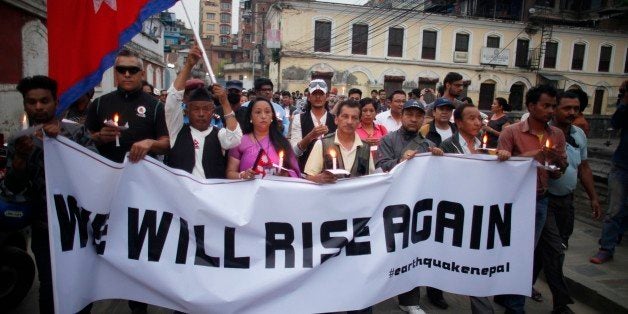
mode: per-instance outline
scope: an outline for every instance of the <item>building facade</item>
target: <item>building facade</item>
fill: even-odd
[[[559,25],[543,19],[534,19],[520,12],[508,14],[513,19],[496,19],[474,16],[452,15],[447,7],[443,13],[415,10],[297,1],[286,1],[271,5],[266,27],[278,30],[281,35],[280,63],[270,62],[269,75],[282,89],[303,90],[311,78],[323,78],[341,92],[356,87],[367,94],[370,90],[383,88],[387,90],[437,87],[449,71],[459,72],[465,79],[465,93],[482,109],[488,109],[495,96],[509,99],[515,110],[524,110],[523,97],[528,89],[539,83],[553,84],[559,89],[580,88],[589,94],[591,104],[585,113],[609,114],[614,111],[619,86],[628,72],[628,34],[621,30],[597,30],[593,28]]]
[[[209,41],[214,46],[227,46],[231,45],[232,22],[231,22],[233,9],[231,0],[202,0],[200,3],[199,17],[200,25],[200,37]]]

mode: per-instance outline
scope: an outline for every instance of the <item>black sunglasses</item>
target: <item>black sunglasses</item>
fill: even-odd
[[[127,72],[131,75],[134,75],[141,71],[141,68],[140,68],[136,66],[115,66],[115,70],[120,74],[126,74]]]

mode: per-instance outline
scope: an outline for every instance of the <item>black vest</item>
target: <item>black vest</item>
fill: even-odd
[[[357,177],[369,174],[369,161],[371,157],[370,145],[363,143],[363,145],[357,147],[355,159],[352,167],[349,171],[350,173],[350,177]],[[340,152],[340,147],[334,141],[335,137],[335,133],[330,133],[323,137],[322,142],[324,169],[332,169],[333,165],[333,159],[329,152],[331,149],[335,150],[338,164],[337,167],[341,169],[345,169],[344,162],[342,158],[342,154]]]
[[[309,110],[308,110],[300,115],[301,123],[301,134],[303,139],[314,127],[314,123],[312,119],[311,114]],[[312,141],[307,147],[302,155],[298,159],[300,169],[305,169],[305,165],[312,149],[316,141]],[[336,131],[336,125],[334,120],[334,116],[328,112],[326,112],[326,125],[329,131],[327,135]]]
[[[178,134],[174,145],[171,149],[166,162],[168,166],[186,171],[191,174],[195,164],[195,155],[193,139],[189,125],[184,125]],[[203,150],[202,164],[205,174],[205,178],[225,178],[226,164],[226,159],[222,152],[222,150],[218,136],[218,128],[213,128],[211,132],[205,138]]]

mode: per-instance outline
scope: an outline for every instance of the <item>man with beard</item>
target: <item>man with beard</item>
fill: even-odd
[[[6,175],[0,184],[5,189],[15,194],[23,193],[27,200],[33,215],[31,227],[32,236],[30,245],[36,261],[39,283],[39,307],[40,313],[54,313],[53,287],[47,213],[46,189],[44,161],[43,134],[52,137],[62,135],[84,146],[95,149],[91,143],[89,134],[81,124],[61,122],[55,116],[57,105],[57,83],[48,77],[39,75],[24,78],[17,84],[17,90],[22,94],[24,109],[31,127],[42,125],[40,129],[31,128],[29,133],[9,142],[7,154],[7,170]],[[90,313],[91,305],[80,312]]]
[[[290,142],[298,159],[300,170],[304,168],[315,142],[324,135],[336,131],[336,126],[333,115],[327,111],[327,101],[326,103],[328,88],[326,82],[320,79],[315,79],[310,82],[308,89],[309,93],[303,113],[294,116],[290,132]]]
[[[399,163],[411,159],[417,154],[431,152],[435,155],[442,156],[443,154],[442,150],[436,147],[434,143],[426,139],[420,134],[419,130],[423,122],[426,110],[424,105],[416,100],[409,100],[403,105],[401,113],[401,127],[397,130],[388,134],[382,138],[378,151],[378,155],[376,167],[381,168],[385,171],[389,171]],[[417,287],[412,290],[398,296],[399,302],[399,307],[404,311],[411,314],[422,314],[426,313],[419,307],[420,291],[420,287]],[[449,306],[444,299],[441,290],[429,287],[427,287],[427,294],[431,302],[440,308],[446,308]]]
[[[498,149],[508,151],[514,156],[531,157],[542,164],[556,165],[556,170],[550,170],[543,168],[537,168],[537,190],[535,212],[535,248],[546,224],[548,200],[548,178],[558,179],[568,166],[565,148],[565,137],[561,130],[548,124],[553,116],[556,105],[556,90],[548,85],[540,85],[530,89],[526,94],[526,106],[530,114],[528,119],[511,125],[502,131],[499,138]],[[524,313],[525,295],[499,295],[494,298],[495,302],[505,307],[508,313]],[[555,300],[555,304],[567,304],[556,300],[561,289],[553,289],[550,283]],[[565,301],[570,301],[568,294],[562,294]],[[535,255],[539,252],[535,249]],[[548,283],[552,280],[548,277]]]

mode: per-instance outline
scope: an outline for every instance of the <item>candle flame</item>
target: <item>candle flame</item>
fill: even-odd
[[[27,116],[25,112],[23,115],[22,122],[23,124],[27,122]]]
[[[113,120],[116,124],[117,124],[117,123],[119,119],[119,117],[117,113],[115,115],[114,113]]]
[[[547,139],[545,144],[546,148],[550,148],[550,141],[551,140]]]
[[[279,158],[283,158],[284,156],[284,151],[283,150],[279,152]]]
[[[336,158],[336,151],[332,149],[330,149],[330,154],[332,158]]]
[[[488,136],[486,133],[483,137],[482,143],[485,144],[486,144],[488,140]]]

